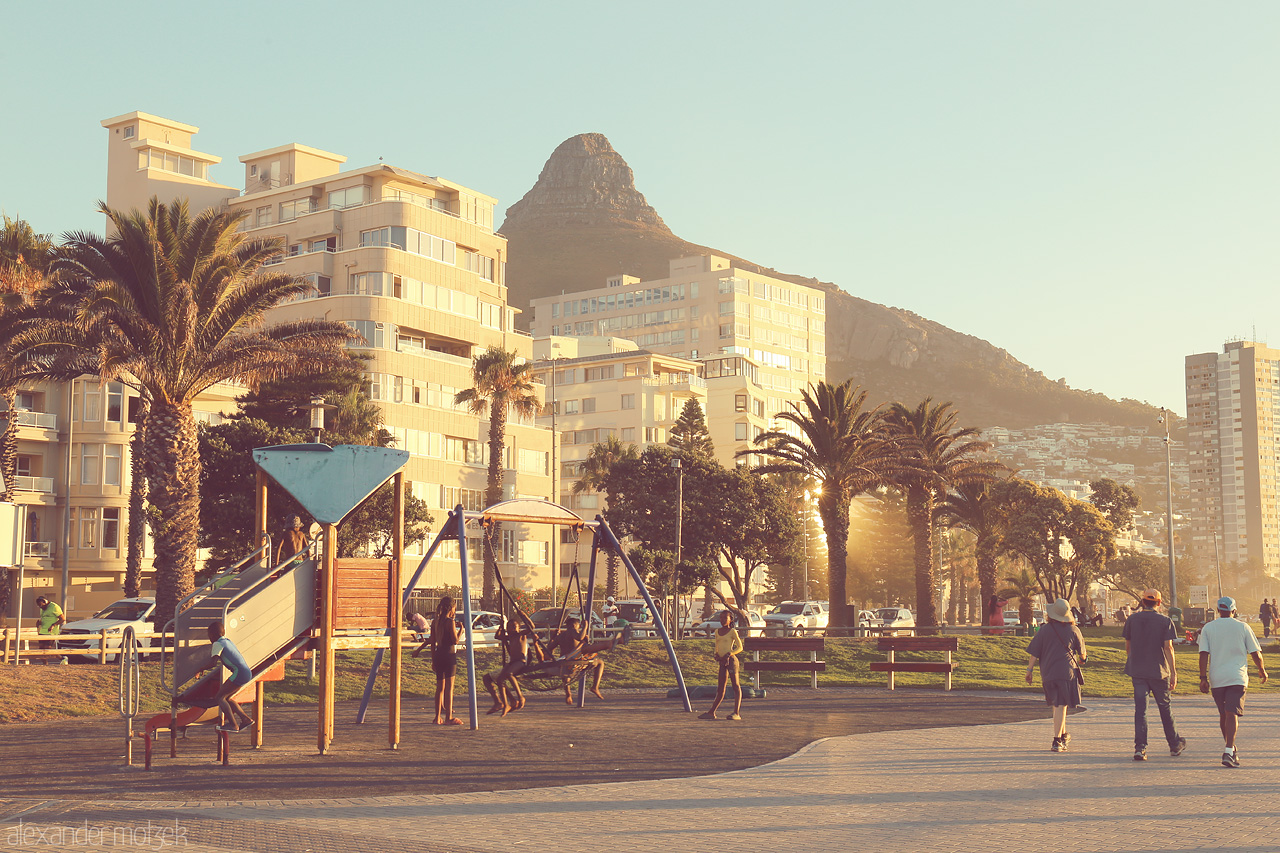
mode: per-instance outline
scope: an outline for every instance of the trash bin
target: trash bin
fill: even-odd
[[[1027,636],[1027,630],[1026,626],[1022,624],[1018,624],[1015,629],[1015,636]]]
[[[1168,616],[1173,623],[1177,633],[1181,634],[1183,629],[1182,618],[1182,609],[1175,607],[1170,607],[1168,611]]]

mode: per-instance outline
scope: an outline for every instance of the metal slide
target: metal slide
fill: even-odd
[[[208,673],[187,689],[183,689],[209,660],[208,625],[215,620],[223,620],[226,636],[236,645],[252,668],[255,679],[270,670],[276,663],[309,643],[316,620],[318,562],[308,551],[297,564],[292,557],[277,567],[265,568],[260,563],[261,553],[270,553],[270,543],[184,599],[165,631],[173,633],[172,678],[167,677],[168,654],[161,670],[162,684],[179,703],[199,706],[215,692],[222,676],[218,670]]]

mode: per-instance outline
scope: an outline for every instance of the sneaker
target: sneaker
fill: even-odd
[[[1071,736],[1069,732],[1064,732],[1061,738],[1062,745],[1065,749],[1069,744],[1071,740]]]
[[[718,720],[717,716],[713,712],[708,711],[698,715],[698,719],[703,720]]]
[[[1066,751],[1066,746],[1062,739],[1063,738],[1055,737],[1052,742],[1051,751],[1056,752],[1062,752]]]
[[[1185,751],[1187,744],[1186,737],[1179,737],[1170,748],[1170,753],[1172,757],[1176,757],[1180,755]]]
[[[742,719],[740,715],[736,713],[731,713],[724,719],[731,721],[741,721]]]
[[[1147,761],[1147,746],[1136,746],[1134,751],[1133,758],[1134,761]]]
[[[1222,765],[1226,767],[1233,768],[1240,766],[1240,761],[1237,752],[1233,749],[1232,751],[1223,753],[1221,761]]]

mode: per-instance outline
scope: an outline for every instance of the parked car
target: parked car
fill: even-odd
[[[916,625],[914,616],[908,608],[900,606],[878,608],[875,612],[876,626],[886,629],[896,629],[888,633],[896,636],[898,629],[913,629]]]
[[[150,633],[153,628],[150,620],[155,609],[155,599],[150,597],[120,599],[89,618],[66,623],[62,628],[58,641],[58,648],[74,650],[67,658],[84,662],[98,661],[101,631],[106,630],[107,661],[116,660],[121,646],[120,638],[125,628],[132,626],[137,633]],[[141,649],[151,648],[152,638],[142,637],[137,640],[137,647]]]
[[[1018,610],[1007,610],[1003,612],[1004,622],[1005,626],[1016,626],[1021,624]],[[1041,610],[1033,610],[1031,624],[1038,627],[1045,625],[1045,611]]]
[[[566,608],[554,607],[546,607],[536,611],[529,617],[534,627],[540,631],[553,630],[567,622],[568,618],[576,617],[581,619],[581,611],[576,608],[568,608],[565,614]],[[593,611],[590,616],[590,625],[593,636],[605,636],[604,623],[601,617]]]
[[[741,637],[752,636],[760,636],[764,634],[766,627],[765,618],[753,611],[748,611],[748,626],[744,628],[739,622],[738,614],[735,614],[735,625]],[[695,625],[691,632],[694,637],[710,637],[715,631],[721,627],[721,614],[728,611],[722,609],[713,614],[712,617]]]
[[[785,636],[800,636],[810,633],[822,633],[828,625],[829,613],[823,603],[814,601],[804,602],[786,601],[776,606],[763,617],[769,634]]]
[[[488,611],[476,611],[472,610],[472,628],[473,646],[478,647],[496,647],[500,644],[496,637],[497,632],[503,626],[504,618],[500,613]],[[460,639],[465,639],[465,635],[460,631]],[[462,615],[460,611],[458,616]]]
[[[880,623],[875,611],[871,610],[859,610],[857,617],[857,627],[861,628],[878,626]]]

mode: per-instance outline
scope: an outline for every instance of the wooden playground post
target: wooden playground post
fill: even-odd
[[[404,521],[403,472],[397,472],[393,478],[394,499],[393,556],[390,564],[389,603],[390,652],[391,656],[389,710],[389,744],[392,749],[397,749],[400,738],[401,693],[402,681],[402,639],[401,624],[403,620],[402,557],[404,549]]]
[[[252,745],[254,749],[262,748],[264,736],[265,704],[265,684],[261,681],[257,681],[254,702],[254,723],[252,731]]]
[[[262,543],[267,534],[268,480],[268,474],[260,468],[256,468],[255,509],[255,542]],[[273,563],[273,555],[269,553],[264,554],[263,565],[269,568]]]
[[[321,575],[321,615],[319,653],[322,657],[319,675],[319,699],[318,746],[320,754],[326,754],[333,738],[334,728],[335,677],[334,644],[334,581],[337,533],[337,524],[324,524],[322,532],[323,537]]]

